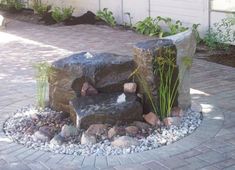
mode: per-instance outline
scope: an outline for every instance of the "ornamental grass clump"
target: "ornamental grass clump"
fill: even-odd
[[[36,70],[36,85],[37,93],[36,97],[37,101],[37,105],[40,109],[44,109],[45,108],[46,98],[47,91],[48,85],[48,79],[51,74],[52,76],[53,70],[50,65],[46,62],[42,62],[40,63],[34,65],[34,66]]]
[[[164,56],[159,55],[161,56],[155,58],[154,61],[154,74],[159,76],[159,80],[160,79],[158,92],[159,98],[158,113],[161,119],[163,119],[170,116],[171,110],[175,101],[177,95],[179,83],[179,78],[178,74],[174,79],[175,71],[179,68],[176,64],[176,53],[168,49]]]
[[[138,68],[134,70],[134,71],[129,77],[129,78],[135,76],[138,80],[142,87],[142,88],[147,96],[147,97],[150,102],[152,108],[155,114],[157,114],[158,113],[157,108],[157,106],[155,102],[151,91],[147,81],[145,79],[141,74],[139,71],[139,66]]]
[[[155,60],[155,64],[154,73],[158,75],[160,79],[160,83],[158,91],[159,97],[159,105],[158,110],[159,116],[163,119],[167,117],[170,117],[171,111],[176,100],[177,94],[183,83],[185,72],[192,67],[192,58],[187,56],[184,57],[183,56],[181,60],[182,64],[180,70],[179,68],[176,64],[176,56],[175,52],[168,50],[165,56],[163,57],[157,57]]]
[[[153,61],[153,72],[155,76],[159,79],[159,85],[155,84],[158,88],[157,93],[158,91],[158,100],[155,99],[153,95],[150,86],[146,80],[146,78],[142,76],[141,71],[140,73],[139,67],[129,76],[132,77],[136,77],[146,96],[151,105],[153,112],[159,116],[162,121],[163,119],[171,116],[171,111],[173,107],[176,102],[176,98],[179,90],[182,86],[186,70],[190,69],[192,66],[192,58],[187,56],[183,57],[182,57],[180,62],[182,63],[180,69],[179,68],[176,63],[176,52],[170,49],[163,49],[165,50],[159,52],[159,56],[154,58]]]

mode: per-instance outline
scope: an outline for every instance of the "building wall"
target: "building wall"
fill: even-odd
[[[200,23],[201,24],[200,29],[201,32],[205,32],[208,28],[209,22],[208,17],[209,11],[208,0],[151,0],[151,16],[160,16],[173,18],[173,19],[182,21],[182,22],[188,26],[193,25],[191,24],[196,24]]]

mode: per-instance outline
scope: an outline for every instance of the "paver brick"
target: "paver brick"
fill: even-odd
[[[211,151],[204,153],[197,156],[195,157],[197,158],[205,161],[210,163],[214,163],[226,160],[227,158],[228,160],[228,157],[224,155],[214,151]]]
[[[152,170],[158,169],[159,170],[166,170],[170,169],[160,164],[155,161],[150,161],[152,162],[146,162],[142,164],[144,166]]]
[[[96,156],[95,163],[95,167],[98,168],[102,169],[107,167],[108,166],[107,161],[107,157],[101,156]]]
[[[117,156],[108,156],[107,159],[108,166],[116,166],[121,164]]]
[[[188,163],[182,159],[171,157],[173,158],[169,158],[158,160],[158,162],[166,167],[170,168],[168,169],[173,169],[181,167],[188,165]]]
[[[203,167],[208,166],[210,163],[204,161],[196,158],[197,157],[192,157],[184,160],[190,164],[186,166],[192,167],[189,169],[199,169]]]
[[[114,169],[119,170],[148,170],[150,169],[140,164],[124,164],[126,165],[122,165],[114,167]]]
[[[231,166],[235,166],[235,159],[229,159],[221,162],[217,162],[219,163],[214,164],[214,166],[221,169],[226,168]]]

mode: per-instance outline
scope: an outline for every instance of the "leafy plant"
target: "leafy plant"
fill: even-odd
[[[145,20],[137,22],[137,24],[135,26],[135,30],[140,33],[144,35],[153,36],[157,36],[161,37],[162,35],[162,30],[160,26],[158,24],[158,19],[150,18],[152,17],[147,17]]]
[[[148,17],[144,20],[143,21],[139,21],[135,26],[136,31],[142,34],[152,36],[165,37],[165,36],[174,35],[181,32],[185,31],[189,28],[183,26],[182,22],[178,20],[179,21],[173,22],[171,18],[164,18],[160,16],[159,16],[155,18]],[[168,31],[163,31],[163,30],[159,23],[162,22],[168,26],[166,27],[170,30]]]
[[[214,49],[218,48],[226,50],[229,48],[229,43],[234,43],[235,41],[235,32],[233,28],[235,24],[235,15],[233,15],[225,18],[218,22],[213,24],[213,26],[207,33],[203,41],[210,49]]]
[[[172,51],[168,49],[165,50],[168,50],[164,53],[164,57],[162,54],[154,59],[154,74],[158,75],[160,79],[158,94],[159,94],[159,112],[161,119],[162,119],[169,116],[174,103],[177,95],[179,83],[179,75],[174,81],[174,73],[177,68],[176,61],[175,52]]]
[[[57,23],[62,22],[72,17],[73,11],[74,13],[74,8],[72,7],[65,8],[55,7],[52,12],[52,17]]]
[[[44,4],[40,1],[42,0],[34,0],[33,2],[33,6],[32,7],[35,12],[36,13],[40,16],[44,16],[47,12],[48,14],[48,12],[51,8],[52,7],[46,4]]]
[[[107,9],[109,8],[104,8],[103,10],[99,10],[96,15],[97,19],[100,19],[104,21],[109,25],[112,27],[114,27],[116,24],[116,22],[112,12]]]
[[[142,87],[149,101],[154,112],[159,115],[161,119],[164,119],[165,117],[169,117],[179,89],[182,85],[182,81],[184,78],[185,72],[186,70],[191,68],[192,66],[192,57],[190,57],[186,56],[181,58],[182,65],[177,76],[175,77],[174,78],[175,72],[178,68],[176,64],[175,52],[174,52],[169,49],[165,49],[166,51],[158,57],[156,57],[153,61],[153,66],[154,74],[160,78],[160,82],[158,91],[159,97],[159,103],[156,103],[153,96],[149,86],[146,80],[141,74],[138,67],[129,77],[135,76],[138,80]],[[179,72],[181,76],[180,78],[179,76]]]
[[[218,39],[217,34],[218,33],[216,33],[211,30],[209,31],[208,31],[203,40],[204,43],[211,49],[217,49],[215,48],[219,47]]]
[[[169,30],[169,32],[167,31],[163,33],[164,38],[165,36],[174,35],[181,32],[185,31],[189,28],[183,27],[183,26],[182,22],[178,20],[174,23],[171,18],[164,18],[160,16],[157,17],[157,18],[159,22],[162,21],[168,26]]]
[[[36,77],[37,93],[37,104],[39,108],[45,108],[45,102],[47,90],[48,84],[48,78],[52,73],[53,75],[53,70],[50,65],[46,62],[42,62],[35,65],[34,66],[36,70]]]
[[[2,8],[6,9],[7,10],[20,11],[24,6],[20,0],[2,0],[1,3]]]

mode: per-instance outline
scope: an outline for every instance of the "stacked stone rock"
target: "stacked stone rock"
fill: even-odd
[[[184,110],[188,109],[191,105],[190,88],[190,69],[184,69],[186,67],[182,61],[183,58],[186,57],[193,58],[196,48],[196,41],[195,36],[191,29],[190,30],[171,36],[167,37],[164,39],[160,39],[152,40],[144,42],[137,43],[134,47],[134,60],[139,69],[140,74],[144,77],[148,85],[153,96],[155,102],[158,103],[158,88],[159,80],[153,72],[153,61],[155,57],[158,57],[170,50],[171,52],[175,53],[176,61],[177,67],[178,65],[178,70],[183,70],[185,71],[180,71],[175,74],[177,76],[178,74],[181,85],[180,83],[179,87],[178,94],[176,101],[177,105]],[[144,111],[151,111],[151,104],[146,98],[144,101]],[[140,91],[145,92],[141,88],[141,84],[138,85]]]
[[[136,120],[142,120],[143,108],[135,93],[126,93],[126,102],[118,104],[117,101],[118,96],[123,93],[123,87],[125,83],[132,82],[129,77],[135,68],[135,64],[131,56],[124,56],[106,53],[102,53],[96,54],[83,52],[57,61],[53,63],[54,73],[50,78],[50,88],[49,93],[50,101],[50,105],[53,109],[70,113],[72,120],[77,127],[87,129],[91,124],[102,123],[108,123],[112,125],[119,121],[128,122],[132,122]],[[126,87],[127,91],[128,87]]]
[[[72,119],[75,125],[79,128],[83,128],[87,129],[91,124],[102,123],[107,123],[113,125],[119,121],[128,122],[132,122],[136,120],[142,121],[143,115],[152,110],[142,87],[141,82],[137,82],[137,87],[131,87],[136,88],[138,92],[144,94],[141,103],[139,98],[136,94],[128,93],[132,91],[126,91],[126,101],[118,105],[116,101],[119,95],[123,93],[123,85],[127,90],[131,84],[124,84],[133,81],[129,76],[138,67],[141,74],[145,79],[149,86],[154,98],[154,102],[158,103],[158,89],[159,79],[153,72],[153,59],[169,49],[174,52],[179,70],[184,67],[185,67],[181,61],[183,57],[193,57],[196,46],[195,38],[191,30],[188,31],[163,39],[152,40],[145,42],[138,43],[134,48],[134,56],[126,56],[107,53],[91,53],[83,52],[57,61],[53,63],[53,67],[56,73],[50,78],[50,90],[49,94],[50,100],[50,105],[53,109],[70,113]],[[188,69],[182,74],[181,72],[177,72],[181,83],[176,101],[181,108],[185,109],[189,108],[191,104],[190,93],[190,70]],[[89,90],[86,95],[82,89]],[[142,105],[144,105],[144,111]]]

